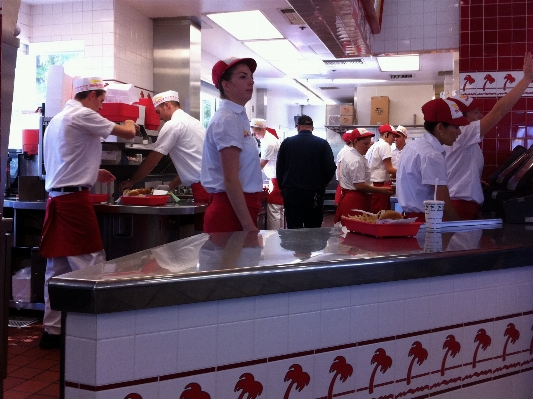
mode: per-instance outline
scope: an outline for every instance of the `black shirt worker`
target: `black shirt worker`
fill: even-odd
[[[288,229],[301,228],[316,228],[321,227],[323,219],[323,206],[325,187],[333,178],[336,168],[331,147],[327,141],[312,134],[313,122],[309,116],[303,115],[298,118],[297,125],[298,134],[285,139],[281,144],[278,154],[276,166],[276,173],[284,201],[286,221]]]

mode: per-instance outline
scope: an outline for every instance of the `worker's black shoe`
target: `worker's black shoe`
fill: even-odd
[[[60,348],[60,335],[52,334],[47,333],[46,331],[42,334],[39,346],[42,349],[51,349]]]

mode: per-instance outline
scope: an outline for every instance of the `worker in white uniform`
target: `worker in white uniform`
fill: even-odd
[[[456,103],[465,117],[472,123],[461,128],[462,132],[457,141],[451,146],[444,146],[446,153],[446,162],[448,170],[448,183],[452,202],[463,220],[470,220],[479,218],[479,211],[484,200],[481,182],[481,177],[484,164],[483,155],[479,144],[487,133],[507,114],[521,97],[533,79],[533,64],[531,52],[525,55],[523,68],[524,76],[509,92],[498,101],[485,116],[481,111],[483,107],[483,101],[466,95],[455,96],[448,98]]]
[[[403,125],[398,125],[395,130],[400,134],[396,138],[394,143],[391,146],[391,155],[392,155],[391,159],[393,168],[398,169],[398,163],[401,153],[404,148],[406,144],[406,140],[408,137],[408,131]]]
[[[380,139],[372,145],[366,154],[366,158],[369,165],[371,176],[370,180],[373,186],[378,187],[391,187],[390,179],[396,175],[396,170],[392,165],[391,145],[399,134],[390,124],[384,124],[379,127]],[[375,214],[381,210],[386,210],[390,208],[390,196],[379,192],[373,192],[371,210]]]
[[[460,126],[465,126],[470,123],[463,115],[456,103],[443,99],[434,99],[421,106],[424,117],[424,127],[426,131],[421,137],[406,146],[399,161],[397,176],[397,186],[396,191],[398,200],[407,218],[416,217],[417,221],[425,222],[424,207],[424,201],[435,198],[445,202],[444,208],[443,219],[449,221],[460,220],[459,216],[452,205],[447,184],[447,178],[444,145],[452,145],[461,133]]]
[[[335,160],[337,168],[335,174],[336,180],[337,178],[338,184],[336,190],[334,201],[334,205],[338,206],[340,202],[342,193],[342,189],[340,181],[340,177],[341,163],[343,157],[345,153],[351,149],[353,144],[350,138],[352,130],[348,130],[342,135],[342,139],[345,144],[339,151],[337,155]]]
[[[155,95],[152,100],[157,114],[165,122],[158,135],[153,149],[129,179],[120,183],[121,190],[128,189],[145,178],[157,165],[164,155],[170,154],[178,176],[172,180],[169,189],[173,189],[181,185],[191,187],[194,201],[209,202],[210,196],[204,189],[200,182],[202,152],[205,135],[205,129],[200,121],[187,114],[180,108],[179,95],[176,91],[170,90]]]
[[[75,97],[67,102],[63,110],[51,119],[43,139],[44,164],[46,169],[45,188],[48,193],[48,197],[40,247],[40,255],[47,259],[44,294],[45,308],[43,321],[44,331],[40,343],[42,350],[60,347],[61,313],[51,309],[48,291],[48,282],[52,277],[99,263],[104,262],[106,258],[95,211],[89,197],[89,191],[97,181],[107,183],[116,179],[108,170],[100,169],[102,150],[101,140],[113,135],[127,139],[132,139],[140,128],[131,120],[126,120],[122,126],[104,118],[98,113],[106,96],[103,79],[96,77],[73,79]]]
[[[256,139],[260,140],[260,165],[266,177],[270,179],[267,200],[267,229],[272,230],[277,230],[284,227],[284,219],[283,198],[281,195],[276,177],[276,164],[280,143],[279,139],[274,135],[275,130],[268,130],[266,120],[261,118],[253,118],[250,123],[252,131]]]

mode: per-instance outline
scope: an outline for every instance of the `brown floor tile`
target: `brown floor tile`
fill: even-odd
[[[46,355],[42,357],[45,359],[56,360],[59,362],[60,360],[60,350],[58,349],[55,349],[51,350],[46,350]]]
[[[22,366],[24,366],[30,363],[35,361],[35,358],[22,355],[19,355],[9,359],[9,363],[12,364]]]
[[[38,374],[42,373],[42,369],[27,367],[20,367],[20,368],[16,370],[9,374],[10,376],[27,380],[32,379]]]
[[[59,360],[54,360],[41,358],[39,359],[33,359],[32,363],[27,364],[27,367],[37,368],[43,370],[47,370],[54,366],[58,365],[59,364]]]
[[[10,364],[8,360],[7,371],[8,375],[12,372],[18,369],[23,366],[18,365]]]
[[[35,375],[32,379],[34,380],[48,382],[52,383],[54,382],[58,382],[59,380],[59,373],[57,372],[46,370],[47,371],[43,371],[39,374]]]
[[[60,396],[59,395],[55,396],[52,396],[40,394],[34,394],[28,399],[56,399]]]
[[[54,366],[49,368],[49,371],[53,371],[59,373],[60,371],[60,365],[58,362],[58,364]]]
[[[4,391],[5,391],[9,390],[18,385],[26,381],[24,379],[12,377],[8,375],[6,379],[4,379],[3,383]]]
[[[29,346],[25,346],[14,344],[10,344],[12,345],[8,345],[8,355],[14,354],[16,355],[24,353],[32,349],[27,347]]]
[[[24,355],[36,358],[45,358],[45,356],[49,354],[49,350],[44,350],[37,346],[38,347],[31,348],[24,352]]]
[[[54,397],[59,397],[60,391],[59,387],[59,383],[54,383],[49,385],[43,389],[37,392],[38,394],[42,395],[46,395]]]
[[[47,382],[30,380],[27,380],[22,383],[12,388],[11,390],[15,391],[32,393],[36,393],[40,391],[49,385],[51,385]]]
[[[32,398],[34,397],[32,393],[23,392],[10,390],[5,392],[3,398],[6,399],[23,399]]]

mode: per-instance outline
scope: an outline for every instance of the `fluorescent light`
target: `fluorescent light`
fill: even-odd
[[[262,12],[258,10],[253,11],[231,12],[226,13],[208,14],[207,16],[225,30],[238,40],[259,40],[283,38],[281,34],[273,24],[266,18]]]
[[[419,55],[409,55],[407,56],[394,56],[376,57],[377,61],[382,72],[411,71],[415,71],[420,70]]]
[[[257,54],[267,61],[280,60],[299,60],[304,58],[301,53],[297,50],[291,42],[285,39],[275,40],[254,41],[244,42],[244,44]]]
[[[387,80],[379,79],[314,79],[313,82],[320,84],[354,84],[375,83],[380,83],[387,82]]]

